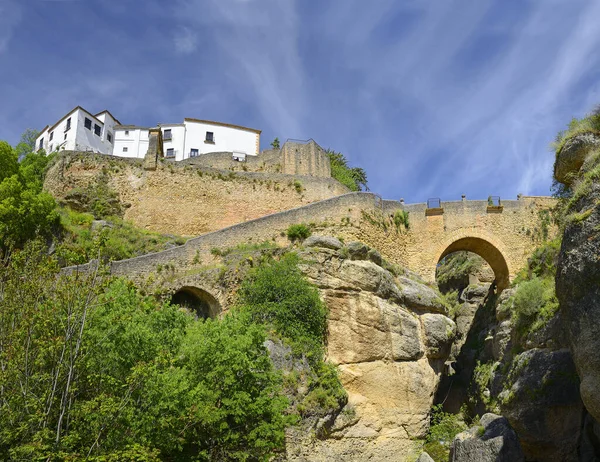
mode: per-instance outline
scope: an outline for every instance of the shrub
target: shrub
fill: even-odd
[[[299,180],[295,180],[293,184],[294,184],[294,187],[297,193],[301,194],[303,190],[303,186],[302,184]]]
[[[278,261],[272,261],[261,265],[251,272],[248,278],[243,283],[238,294],[238,303],[243,311],[250,314],[252,321],[272,326],[279,335],[288,340],[295,352],[304,353],[312,360],[320,359],[321,352],[327,325],[327,312],[316,288],[305,279],[297,266],[299,259],[295,254],[287,254]]]
[[[558,309],[559,305],[555,293],[553,279],[549,278],[542,279],[535,276],[532,280],[522,282],[518,285],[514,296],[511,310],[516,323],[517,330],[521,335],[525,334],[528,330],[534,331],[544,326],[548,320],[552,318]]]
[[[397,210],[394,212],[393,219],[394,223],[397,229],[399,229],[402,224],[406,230],[410,229],[409,216],[409,212],[404,210]]]
[[[306,239],[312,234],[311,230],[309,226],[301,223],[302,224],[298,224],[290,225],[287,230],[286,234],[289,240],[293,243],[297,241],[301,241]]]
[[[431,414],[430,429],[426,439],[426,443],[423,449],[437,462],[447,462],[449,459],[450,447],[456,435],[467,429],[467,427],[460,414],[451,414],[443,412],[441,404],[433,406]]]

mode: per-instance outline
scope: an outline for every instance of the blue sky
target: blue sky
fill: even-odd
[[[473,199],[496,195],[513,199],[518,194],[549,194],[553,157],[547,146],[573,116],[582,116],[600,101],[600,1],[594,0],[372,0],[0,0],[0,138],[15,144],[26,127],[41,129],[78,104],[95,113],[107,108],[124,123],[150,125],[192,117],[240,124],[263,130],[260,146],[265,149],[274,138],[315,139],[320,145],[343,152],[352,164],[366,168],[371,189],[386,198],[422,202],[431,197],[457,201],[462,193]]]

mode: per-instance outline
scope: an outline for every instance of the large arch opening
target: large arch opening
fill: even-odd
[[[492,347],[490,340],[482,336],[482,332],[487,332],[487,328],[495,323],[495,307],[498,293],[509,286],[509,267],[501,251],[494,245],[484,238],[464,236],[456,239],[445,247],[439,256],[436,267],[436,283],[451,307],[448,314],[456,324],[457,328],[450,355],[446,362],[447,370],[440,381],[434,402],[443,405],[444,412],[457,413],[465,406],[471,416],[480,415],[485,409],[477,395],[473,387],[480,362],[485,363]]]
[[[491,268],[494,274],[496,287],[499,292],[508,287],[510,281],[509,276],[509,269],[506,260],[498,248],[486,240],[478,237],[464,237],[452,242],[442,253],[438,259],[438,263],[447,256],[456,252],[463,251],[471,252],[478,255],[484,259]]]
[[[173,294],[171,298],[171,303],[187,309],[193,313],[199,318],[205,319],[217,317],[221,311],[221,307],[220,304],[215,297],[205,290],[196,287],[188,286],[184,286]]]

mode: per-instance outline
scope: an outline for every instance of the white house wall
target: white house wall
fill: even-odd
[[[199,154],[203,154],[213,152],[242,152],[248,155],[257,155],[257,133],[242,129],[217,125],[202,123],[186,120],[185,154],[183,158],[188,158],[192,149],[198,149]],[[212,132],[214,137],[214,143],[209,143],[205,141],[207,132]]]
[[[122,128],[118,129],[115,129],[115,143],[113,153],[113,155],[121,157],[144,158],[145,155],[148,149],[149,139],[149,131],[145,128]],[[123,148],[128,148],[126,153]],[[127,135],[124,133],[128,132]]]
[[[86,151],[87,150],[107,154],[111,154],[113,151],[113,145],[106,140],[104,140],[105,135],[104,131],[104,127],[102,123],[94,117],[81,110],[77,110],[76,114],[73,115],[77,117],[76,150]],[[91,129],[85,128],[85,118],[91,119],[92,123]],[[96,135],[94,131],[95,124],[99,125],[101,129],[100,136]]]
[[[188,157],[184,155],[185,141],[187,137],[186,128],[183,124],[161,124],[160,127],[163,134],[163,148],[165,157],[167,157],[168,149],[174,149],[175,158],[176,162]],[[171,140],[165,139],[165,130],[171,129]]]

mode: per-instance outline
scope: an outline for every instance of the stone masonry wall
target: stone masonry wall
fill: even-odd
[[[504,207],[501,211],[489,212],[486,201],[476,201],[444,203],[443,215],[427,216],[425,204],[406,205],[392,201],[382,201],[373,193],[351,193],[245,222],[188,240],[185,245],[163,252],[111,263],[112,273],[143,279],[154,272],[158,265],[173,264],[180,273],[194,269],[194,260],[211,261],[211,249],[216,248],[225,249],[244,243],[256,243],[270,240],[282,245],[288,243],[284,233],[289,225],[299,223],[311,224],[315,234],[324,234],[341,237],[345,241],[358,240],[378,250],[389,261],[403,266],[415,272],[429,282],[434,282],[436,266],[445,249],[457,239],[473,237],[484,239],[501,252],[506,261],[511,279],[525,265],[527,258],[540,242],[535,230],[540,228],[539,211],[548,209],[553,203],[552,198],[538,197],[524,197],[516,201],[503,201]],[[394,225],[391,216],[403,208],[409,212],[410,230]]]
[[[45,186],[59,200],[73,188],[82,187],[94,180],[103,170],[110,173],[110,185],[118,192],[120,199],[127,207],[124,218],[139,227],[163,233],[170,233],[188,236],[196,236],[242,222],[343,194],[349,192],[347,188],[331,178],[320,178],[259,172],[229,172],[176,163],[159,162],[155,171],[147,171],[142,168],[141,160],[115,158],[111,156],[64,154],[49,171]]]

